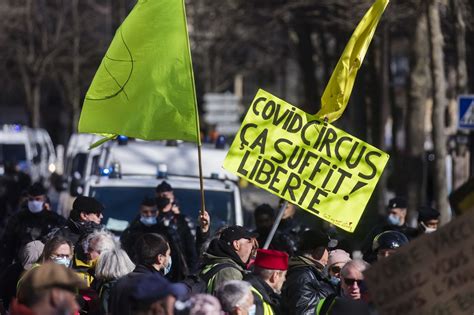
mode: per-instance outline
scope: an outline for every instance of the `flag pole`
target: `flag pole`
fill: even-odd
[[[281,207],[270,232],[265,242],[263,249],[268,249],[269,246],[280,223],[286,208],[288,204],[288,201],[285,200]]]
[[[202,163],[202,159],[201,146],[202,146],[200,142],[198,142],[198,156],[199,172],[200,186],[201,200],[201,204],[200,215],[203,215],[205,210],[205,204],[204,185],[203,180]]]

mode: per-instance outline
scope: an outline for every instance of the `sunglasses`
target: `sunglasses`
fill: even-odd
[[[338,266],[332,266],[331,268],[330,266],[330,271],[334,273],[335,274],[340,273],[340,272],[342,268]]]
[[[358,279],[344,278],[344,283],[348,286],[353,286],[356,282],[359,287],[360,287],[364,284],[364,280]]]

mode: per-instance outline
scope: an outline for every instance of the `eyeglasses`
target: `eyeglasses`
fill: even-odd
[[[359,287],[363,285],[364,281],[365,280],[358,279],[344,278],[344,283],[348,286],[353,286],[356,282]]]
[[[330,271],[335,274],[340,273],[341,269],[341,267],[339,266],[332,266],[331,268],[330,266]]]

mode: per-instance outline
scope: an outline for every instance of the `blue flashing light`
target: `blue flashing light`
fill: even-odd
[[[13,130],[16,132],[20,132],[22,130],[22,126],[18,124],[14,124],[13,126]]]
[[[112,168],[101,168],[100,171],[100,175],[103,176],[109,176],[112,170],[110,169]]]
[[[117,141],[119,145],[126,145],[128,142],[129,137],[128,139],[128,137],[123,135],[119,135],[117,138]]]

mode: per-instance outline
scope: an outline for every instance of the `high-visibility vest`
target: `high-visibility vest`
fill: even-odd
[[[263,315],[274,315],[273,309],[272,309],[271,305],[264,300],[262,295],[257,289],[252,286],[251,289],[251,291],[257,295],[262,302],[263,310]]]
[[[324,315],[329,314],[328,312],[330,311],[336,300],[337,296],[335,295],[329,295],[328,297],[320,299],[320,300],[317,305],[315,313],[315,315]]]

